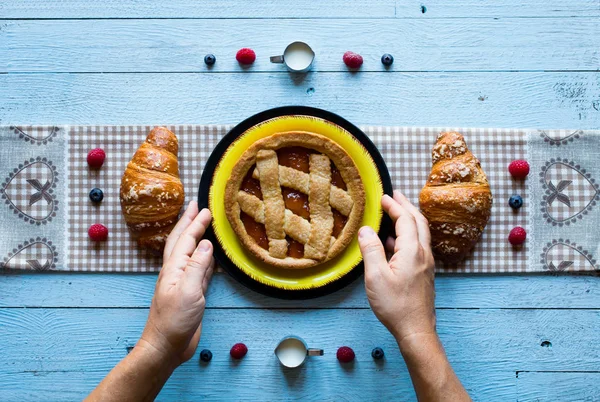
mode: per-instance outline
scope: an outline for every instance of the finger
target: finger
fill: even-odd
[[[415,218],[401,205],[396,201],[387,195],[384,195],[382,199],[382,206],[386,213],[391,217],[394,222],[396,234],[396,245],[405,244],[411,244],[418,240],[418,235]]]
[[[168,237],[166,241],[164,250],[163,255],[163,260],[165,261],[169,258],[176,243],[180,236],[184,231],[192,222],[198,214],[198,205],[196,201],[190,201],[184,213],[180,219],[174,227]]]
[[[209,210],[205,208],[199,213],[193,221],[183,232],[180,236],[175,245],[172,252],[172,256],[180,257],[187,256],[191,256],[195,250],[198,243],[204,234],[211,220],[211,215]]]
[[[380,275],[388,267],[386,258],[384,248],[379,238],[373,229],[369,226],[365,226],[360,229],[358,237],[359,246],[363,257],[365,269],[365,280],[368,281],[377,275]]]
[[[203,288],[203,293],[206,295],[208,287],[215,269],[216,264],[215,261],[214,257],[212,257],[210,265],[205,275],[202,286]]]
[[[205,239],[200,242],[194,251],[185,268],[185,274],[183,288],[185,292],[195,292],[203,289],[203,283],[208,270],[211,265],[213,259],[212,255],[213,249],[211,242]]]
[[[394,199],[410,213],[412,214],[416,222],[419,241],[423,247],[428,248],[430,247],[431,237],[430,232],[429,225],[427,220],[422,214],[401,192],[396,190],[394,193]]]

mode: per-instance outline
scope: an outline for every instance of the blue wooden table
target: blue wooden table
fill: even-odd
[[[406,0],[316,1],[150,0],[145,1],[3,0],[0,4],[0,124],[104,124],[235,123],[266,108],[292,104],[316,106],[336,112],[357,124],[441,126],[569,128],[600,128],[600,0],[474,1]],[[210,288],[201,346],[211,349],[215,356],[208,366],[199,366],[197,356],[179,368],[161,393],[158,400],[230,399],[235,400],[414,400],[408,372],[390,336],[369,310],[361,280],[338,293],[316,300],[291,302],[266,298],[241,287],[225,274],[217,274]],[[595,276],[441,276],[436,279],[439,332],[453,366],[475,401],[600,400],[600,283]],[[156,275],[81,274],[0,275],[0,400],[78,400],[89,392],[138,339],[146,318]],[[281,371],[272,353],[276,341],[288,333],[300,334],[312,346],[325,348],[325,356],[312,358],[301,371]],[[267,60],[295,39],[308,41],[318,54],[313,72],[298,78]],[[340,59],[346,49],[361,53],[366,61],[359,73],[349,73]],[[248,69],[240,68],[234,58],[236,49],[247,46],[257,50],[258,61]],[[353,346],[358,358],[352,368],[341,368],[334,355],[340,345]],[[250,351],[245,359],[234,365],[227,356],[231,344],[245,341]],[[369,355],[375,345],[386,349],[386,362],[377,365]],[[385,51],[395,55],[395,64],[387,72],[378,60]],[[205,53],[215,53],[218,63],[209,71],[202,61]]]

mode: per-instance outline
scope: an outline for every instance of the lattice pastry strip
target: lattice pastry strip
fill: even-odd
[[[267,236],[269,240],[269,253],[276,258],[285,258],[287,254],[287,247],[286,234],[283,227],[285,218],[285,205],[279,182],[278,158],[276,152],[271,150],[262,150],[257,153],[257,169],[259,172],[261,189],[265,207],[265,225]]]
[[[305,246],[304,253],[305,258],[310,258],[319,261],[325,259],[329,246],[329,240],[333,231],[333,214],[329,202],[329,198],[331,178],[331,163],[328,157],[324,155],[314,154],[309,155],[310,176],[309,195],[309,203],[311,230],[310,236]]]

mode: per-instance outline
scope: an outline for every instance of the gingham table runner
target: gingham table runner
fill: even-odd
[[[438,132],[446,130],[456,130],[464,134],[469,147],[480,160],[491,184],[494,202],[490,221],[472,254],[456,268],[437,264],[437,271],[448,273],[502,273],[560,271],[593,271],[600,268],[596,259],[600,251],[600,209],[596,205],[600,198],[600,193],[596,179],[600,177],[600,132],[569,130],[478,129],[451,127],[427,128],[366,126],[362,128],[380,150],[388,166],[395,188],[404,192],[415,204],[431,167],[431,150]],[[69,126],[53,127],[0,127],[0,223],[3,230],[0,235],[0,268],[11,270],[39,270],[138,272],[152,272],[160,269],[160,259],[140,250],[132,240],[122,218],[118,197],[120,180],[127,163],[153,126]],[[185,187],[187,201],[197,198],[198,186],[204,165],[214,147],[231,126],[178,125],[167,127],[178,135],[180,146],[180,174]],[[512,180],[506,168],[513,159],[528,159],[532,168],[527,181]],[[98,172],[87,168],[86,158],[89,149],[102,147],[108,155],[104,165]],[[86,232],[92,223],[102,223],[110,229],[109,241],[102,243],[91,243]],[[507,241],[508,232],[515,226],[524,226],[528,232],[528,239],[524,247],[514,248]],[[88,193],[92,187],[102,188],[105,198],[98,206],[89,202]],[[506,204],[513,193],[523,195],[524,206],[515,212]]]

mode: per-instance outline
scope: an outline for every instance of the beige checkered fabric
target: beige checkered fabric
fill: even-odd
[[[109,271],[136,272],[155,271],[160,268],[160,260],[140,250],[131,239],[122,217],[118,197],[120,181],[126,164],[153,126],[83,126],[70,128],[69,156],[69,269],[79,271]],[[509,231],[516,225],[528,227],[528,206],[523,182],[513,181],[506,169],[511,160],[526,157],[526,137],[523,131],[503,130],[444,128],[362,127],[366,133],[378,147],[388,166],[395,188],[404,192],[411,201],[418,202],[418,194],[425,181],[431,166],[430,152],[437,134],[442,130],[453,129],[464,133],[468,145],[481,162],[491,184],[495,200],[491,220],[472,256],[457,268],[447,269],[439,265],[439,272],[523,272],[527,270],[527,247],[515,251],[506,240]],[[197,199],[197,190],[204,165],[214,147],[231,126],[167,126],[179,137],[181,178],[186,189],[186,201]],[[88,170],[86,158],[89,149],[100,147],[106,151],[107,158],[102,169],[95,171]],[[94,223],[102,223],[110,228],[109,240],[105,243],[90,243],[86,230]],[[525,199],[525,206],[517,213],[513,213],[506,203],[511,194],[521,194]],[[97,207],[89,201],[88,194],[92,187],[102,188],[106,197]]]
[[[160,270],[161,259],[139,248],[131,238],[122,216],[119,199],[119,189],[122,176],[126,166],[136,150],[154,126],[73,126],[71,130],[69,145],[69,269],[76,271],[98,271],[143,272]],[[179,152],[180,176],[186,190],[186,203],[197,198],[197,192],[203,167],[212,150],[222,136],[230,130],[231,126],[167,126],[179,138]],[[103,167],[97,171],[88,169],[86,158],[90,150],[98,147],[104,149],[107,156]],[[107,242],[91,243],[86,232],[93,223],[101,223],[109,228],[109,238]],[[91,202],[88,195],[90,190],[95,187],[102,189],[104,193],[104,200],[96,206]]]
[[[469,257],[456,268],[447,268],[438,262],[437,272],[466,273],[527,272],[527,245],[518,249],[513,248],[507,241],[508,234],[513,227],[520,226],[528,229],[529,219],[528,215],[529,209],[525,182],[513,180],[506,169],[512,160],[526,158],[526,132],[518,130],[479,129],[450,127],[427,128],[385,127],[364,127],[363,129],[378,147],[386,162],[391,175],[394,188],[403,192],[409,200],[417,205],[420,191],[427,179],[431,166],[431,150],[438,134],[442,131],[458,131],[464,135],[468,147],[481,161],[482,168],[486,172],[494,199],[491,217],[482,237]],[[516,214],[508,205],[508,198],[515,193],[521,195],[525,201],[523,206]]]

